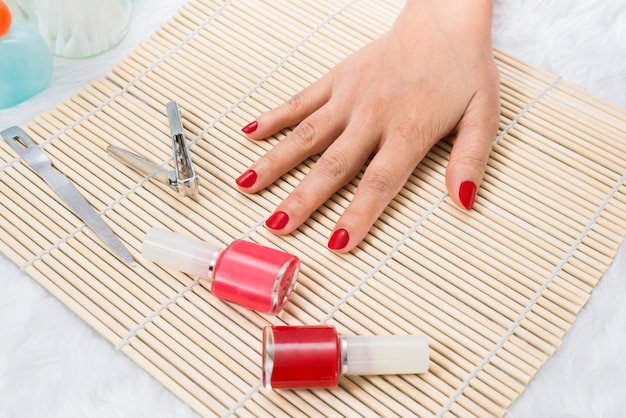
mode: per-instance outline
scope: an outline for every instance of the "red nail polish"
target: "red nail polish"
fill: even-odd
[[[342,249],[346,247],[349,241],[349,234],[347,230],[343,229],[339,229],[334,231],[328,243],[328,247],[333,250],[338,250]]]
[[[461,183],[459,191],[459,198],[464,207],[468,210],[471,210],[474,204],[476,192],[476,184],[470,181],[465,181]]]
[[[282,211],[279,211],[272,214],[266,221],[266,226],[271,229],[278,230],[283,229],[287,224],[289,220],[288,214]]]
[[[236,240],[226,247],[210,243],[157,228],[152,228],[145,237],[142,247],[142,255],[146,259],[189,274],[194,277],[198,277],[216,297],[251,309],[276,315],[282,310],[295,287],[300,265],[300,261],[298,257],[281,251],[244,240]]]
[[[380,375],[425,373],[429,367],[429,348],[426,336],[422,335],[364,336],[339,336],[334,327],[327,325],[311,325],[307,326],[265,326],[263,332],[262,385],[268,389],[309,388],[318,387],[337,387],[340,375]]]
[[[255,132],[258,127],[258,123],[257,121],[253,121],[242,128],[242,132],[246,133],[244,134],[249,134]]]
[[[243,173],[240,177],[236,179],[236,183],[241,187],[246,188],[252,187],[254,185],[257,180],[257,173],[253,170],[247,170],[247,171]]]

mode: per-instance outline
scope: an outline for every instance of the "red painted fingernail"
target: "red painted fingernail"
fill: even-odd
[[[258,122],[256,121],[254,121],[242,128],[242,132],[246,133],[244,134],[249,134],[255,132],[258,127]]]
[[[334,231],[330,238],[328,243],[328,247],[332,250],[340,250],[346,247],[349,241],[349,234],[347,230],[343,229],[339,229]]]
[[[476,193],[476,184],[470,181],[465,181],[461,183],[459,191],[459,198],[464,207],[468,210],[471,210],[474,204]]]
[[[283,229],[287,224],[289,220],[288,214],[282,211],[279,211],[272,214],[266,221],[266,226],[271,229],[278,230]]]
[[[257,173],[253,170],[248,170],[245,172],[239,177],[236,180],[237,185],[244,188],[248,188],[254,185],[257,179]]]

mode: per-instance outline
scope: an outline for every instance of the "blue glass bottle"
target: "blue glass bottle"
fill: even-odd
[[[51,52],[44,40],[35,30],[26,23],[12,20],[8,6],[0,0],[0,27],[9,28],[8,33],[0,33],[0,109],[9,108],[35,95],[45,89],[50,82],[53,70],[53,60]]]

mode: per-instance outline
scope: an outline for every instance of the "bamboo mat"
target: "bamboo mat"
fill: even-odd
[[[364,415],[375,416],[501,416],[559,344],[612,259],[626,232],[626,112],[560,79],[495,49],[502,80],[500,133],[495,140],[487,172],[471,213],[457,209],[445,192],[444,173],[451,145],[442,141],[426,157],[359,247],[349,255],[336,255],[325,248],[334,223],[353,196],[358,178],[341,190],[292,235],[282,238],[269,233],[262,223],[311,168],[314,159],[305,162],[263,192],[249,196],[238,191],[233,180],[282,136],[266,142],[248,141],[240,132],[240,127],[317,79],[346,55],[379,36],[392,24],[402,2],[374,0],[336,1],[228,1],[192,0],[169,22],[106,75],[23,127],[73,182],[131,250],[139,265],[133,268],[120,262],[5,143],[0,140],[0,250],[122,351],[203,416],[279,416]],[[430,372],[418,375],[341,378],[339,389],[271,391],[261,388],[261,328],[268,324],[311,324],[323,322],[335,325],[343,335],[427,334],[431,348]],[[299,255],[303,262],[298,288],[280,317],[263,315],[216,300],[196,279],[142,260],[139,247],[146,233],[153,225],[224,244],[241,237]],[[106,146],[114,143],[168,167],[172,156],[165,104],[174,99],[179,105],[202,190],[196,199],[182,198],[165,186],[135,173],[106,155]]]

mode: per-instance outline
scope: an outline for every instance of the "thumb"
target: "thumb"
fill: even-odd
[[[446,185],[449,195],[457,205],[468,210],[472,209],[477,192],[485,172],[492,144],[497,133],[499,121],[499,104],[495,100],[496,106],[490,98],[479,99],[475,97],[468,107],[464,116],[458,125],[446,173]]]

